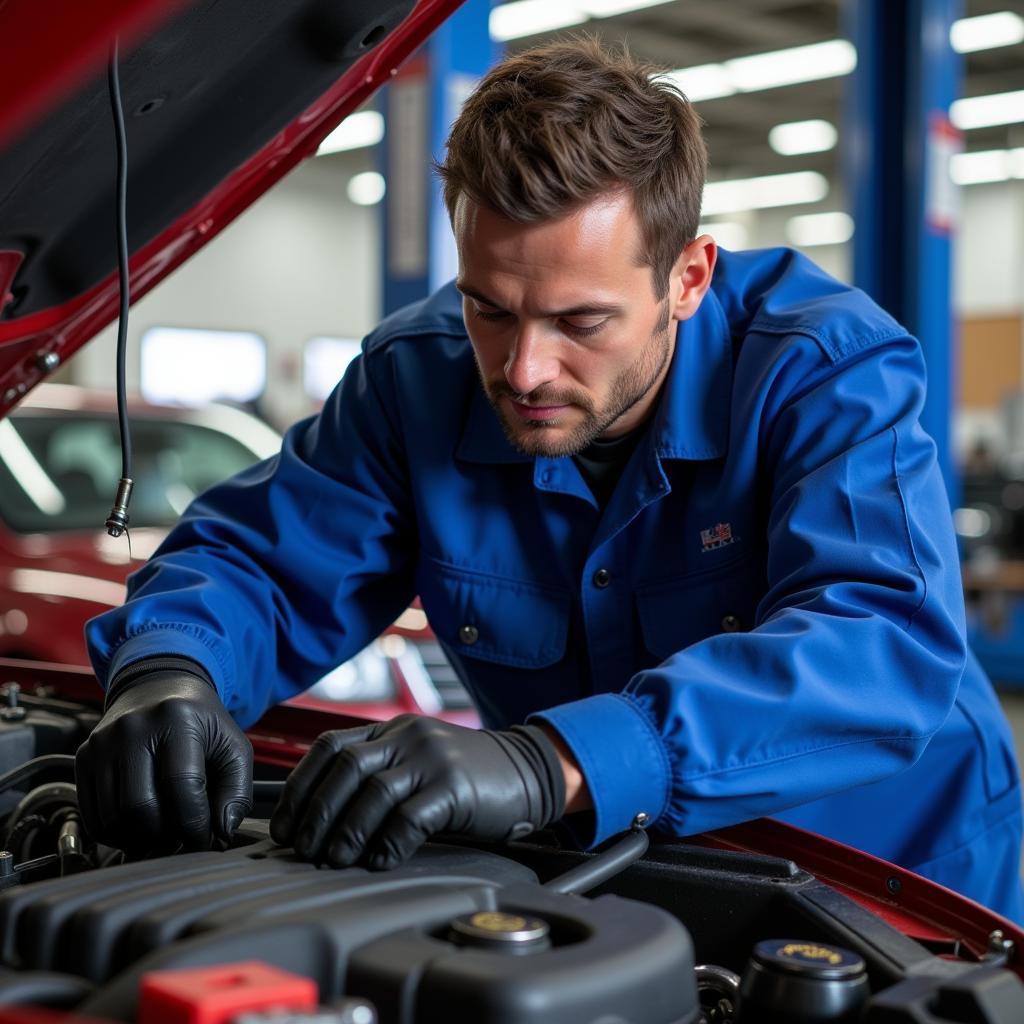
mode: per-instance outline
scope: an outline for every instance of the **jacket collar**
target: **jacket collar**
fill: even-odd
[[[659,458],[705,460],[722,457],[727,449],[729,413],[733,372],[731,334],[725,313],[714,291],[709,290],[692,319],[679,323],[673,360],[658,403],[650,436],[653,450]],[[510,444],[481,386],[476,383],[455,457],[463,461],[494,464],[531,462],[534,457],[519,452]],[[560,460],[541,460],[553,466]]]

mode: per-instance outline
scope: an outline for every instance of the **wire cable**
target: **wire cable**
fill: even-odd
[[[132,487],[132,452],[127,409],[126,386],[126,363],[127,329],[130,300],[130,284],[127,231],[127,188],[128,168],[127,143],[118,67],[118,42],[115,37],[112,47],[108,70],[108,87],[115,131],[117,156],[116,207],[116,231],[120,300],[116,363],[116,383],[118,416],[122,463],[122,471],[114,503],[105,525],[110,536],[119,537],[126,530],[128,522],[128,509]]]

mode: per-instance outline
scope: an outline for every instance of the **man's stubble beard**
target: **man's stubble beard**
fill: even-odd
[[[488,382],[480,375],[484,390],[499,419],[507,438],[514,448],[527,455],[553,457],[573,456],[581,452],[631,409],[648,393],[660,376],[671,356],[670,319],[667,300],[661,307],[658,324],[636,361],[622,371],[612,384],[605,408],[597,410],[587,393],[574,390],[558,392],[539,388],[526,395],[514,392],[504,380]],[[558,427],[557,421],[524,421],[512,418],[516,414],[504,410],[500,401],[503,396],[529,405],[568,405],[584,411],[584,418],[567,436],[560,439],[545,436]]]

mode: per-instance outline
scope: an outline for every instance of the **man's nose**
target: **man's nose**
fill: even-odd
[[[505,376],[509,385],[517,394],[526,395],[542,385],[553,382],[559,375],[559,364],[556,354],[549,341],[545,340],[537,328],[530,326],[523,326],[519,331],[504,368]]]

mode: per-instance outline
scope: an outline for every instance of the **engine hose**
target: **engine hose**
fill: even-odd
[[[31,759],[17,768],[0,775],[0,794],[17,786],[24,781],[32,778],[39,773],[48,769],[67,768],[73,773],[76,758],[72,755],[50,754]]]
[[[585,862],[544,884],[544,888],[563,894],[583,894],[615,876],[641,858],[650,846],[646,831],[638,825],[634,825],[629,831],[622,834],[622,838],[608,849],[589,858]]]

